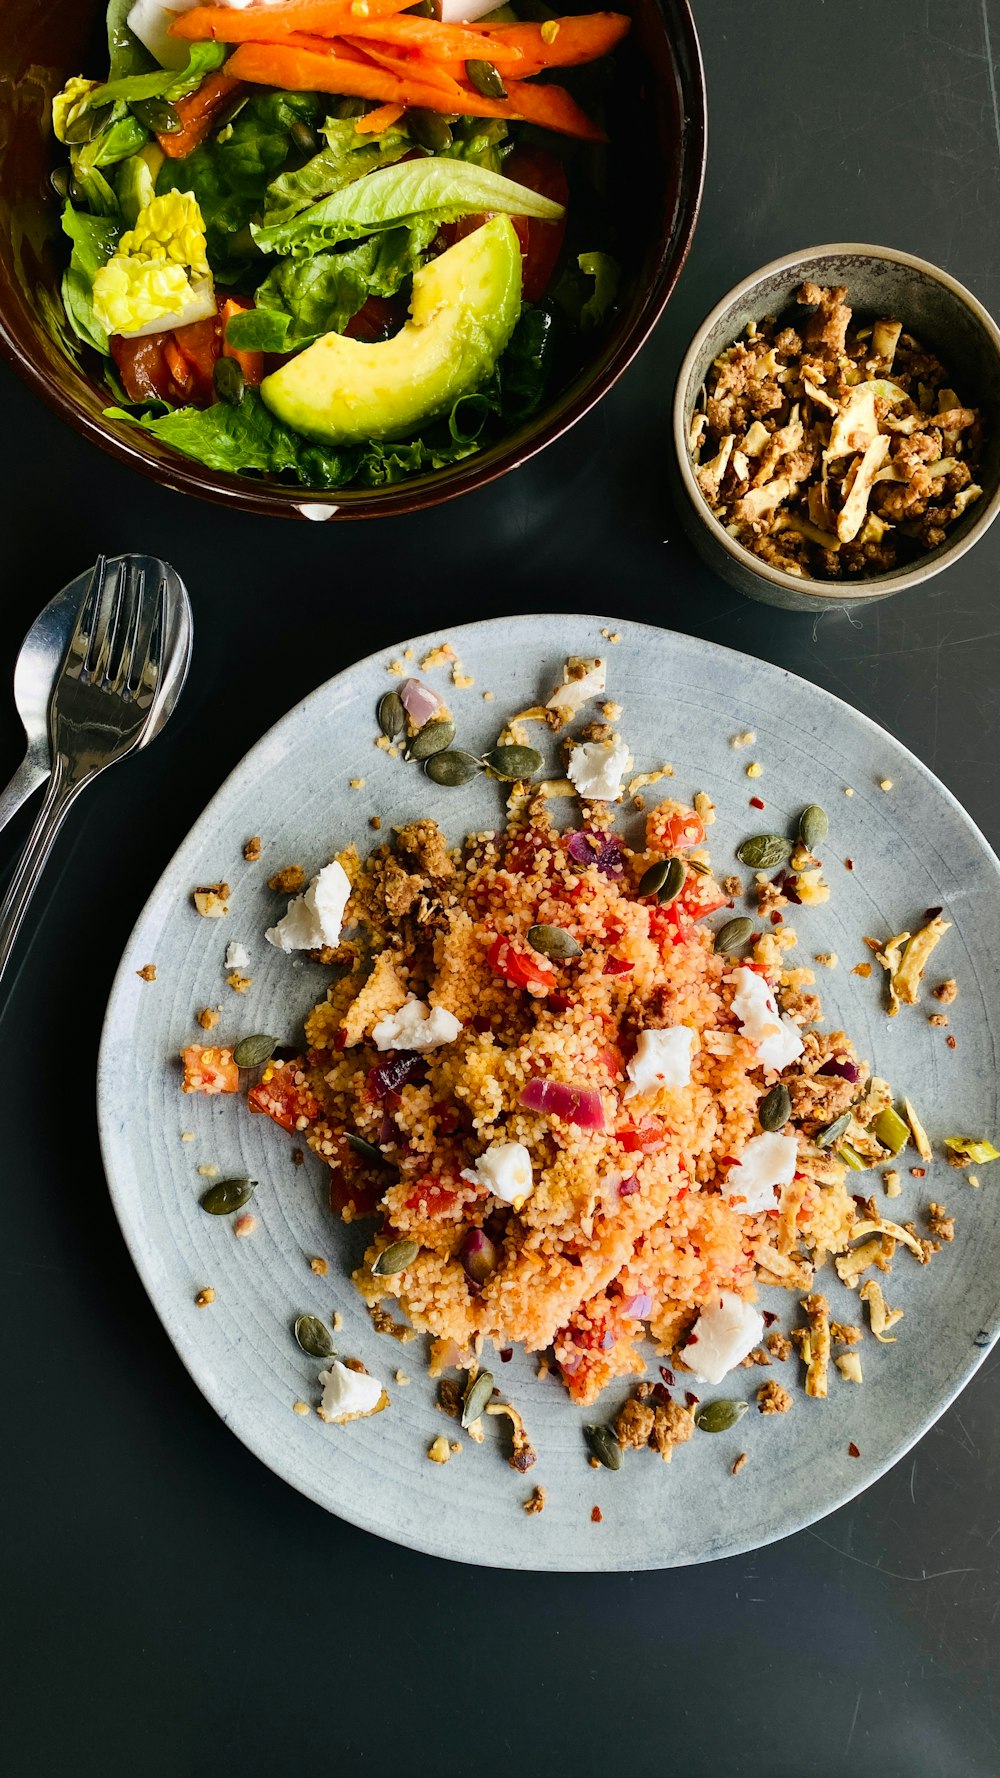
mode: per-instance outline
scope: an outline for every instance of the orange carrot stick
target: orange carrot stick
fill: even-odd
[[[174,102],[174,106],[182,125],[181,131],[159,133],[157,138],[166,158],[183,158],[190,154],[208,135],[216,123],[220,114],[232,101],[242,83],[226,71],[209,74],[194,92]]]
[[[533,122],[556,132],[588,140],[603,141],[605,136],[567,93],[557,85],[534,85],[530,82],[510,82],[506,101],[486,99],[470,88],[459,88],[459,99],[445,103],[438,89],[415,76],[403,78],[386,69],[282,44],[248,42],[242,43],[226,65],[231,76],[256,84],[271,85],[289,90],[319,91],[356,96],[448,113],[458,110],[462,115],[507,118]]]
[[[482,34],[467,26],[442,24],[437,20],[405,14],[388,18],[352,18],[343,28],[344,33],[357,38],[372,38],[385,44],[412,49],[425,58],[436,61],[480,59],[484,56]],[[500,70],[523,74],[524,54],[519,44],[492,38],[488,56]],[[259,36],[264,37],[263,27]]]
[[[485,21],[471,22],[462,29],[506,47],[518,46],[525,57],[541,67],[574,65],[589,62],[610,53],[629,32],[632,22],[626,15],[607,11],[552,20],[543,26],[535,23],[492,24]]]
[[[404,80],[414,78],[439,92],[444,108],[453,111],[461,110],[462,88],[458,81],[439,63],[423,58],[394,53],[392,45],[384,45],[371,40],[346,37],[335,41],[343,43]]]
[[[404,9],[413,0],[285,0],[281,6],[252,6],[243,11],[221,6],[201,5],[177,16],[171,27],[171,35],[188,40],[216,40],[226,43],[281,40],[297,30],[330,36],[348,28],[355,22],[393,16]]]
[[[380,134],[392,127],[404,113],[405,108],[402,104],[390,102],[376,107],[371,111],[358,118],[355,123],[355,131],[360,134]]]

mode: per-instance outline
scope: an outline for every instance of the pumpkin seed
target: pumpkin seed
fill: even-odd
[[[658,894],[666,880],[670,861],[665,859],[657,861],[648,867],[639,882],[636,895],[641,898]]]
[[[789,1092],[785,1085],[779,1082],[767,1093],[758,1106],[758,1118],[762,1131],[775,1132],[783,1128],[790,1118],[791,1112],[791,1101]]]
[[[333,1339],[322,1321],[310,1314],[301,1314],[296,1319],[293,1325],[294,1336],[300,1348],[310,1356],[319,1359],[325,1359],[333,1356],[335,1351]]]
[[[253,1034],[240,1040],[233,1048],[233,1059],[239,1068],[254,1068],[266,1063],[272,1056],[278,1044],[278,1038],[265,1034]]]
[[[239,406],[244,399],[246,386],[243,370],[236,359],[222,354],[217,360],[214,368],[213,379],[215,390],[221,401],[231,406]]]
[[[809,805],[803,810],[799,823],[799,836],[804,847],[811,853],[825,840],[829,832],[829,819],[824,809],[818,805]]]
[[[454,722],[446,718],[429,722],[409,741],[407,748],[407,758],[414,760],[426,760],[449,749],[455,738],[456,731]]]
[[[759,834],[748,837],[736,850],[736,856],[741,863],[753,869],[770,870],[789,860],[792,850],[791,842],[783,836],[776,834]]]
[[[72,174],[70,167],[65,165],[59,165],[53,169],[50,175],[50,183],[57,196],[64,201],[69,197]]]
[[[507,92],[497,67],[487,60],[476,59],[465,62],[465,70],[470,83],[481,96],[492,99],[507,99]]]
[[[379,1148],[354,1133],[346,1132],[346,1139],[349,1145],[359,1156],[375,1164],[385,1164],[385,1159]]]
[[[111,119],[113,104],[108,104],[97,108],[89,108],[85,106],[64,126],[64,140],[67,145],[80,145],[89,142],[99,135]]]
[[[217,1216],[228,1215],[242,1208],[252,1196],[258,1183],[247,1178],[233,1178],[215,1182],[204,1192],[199,1201],[201,1208],[209,1214]]]
[[[721,1433],[733,1427],[747,1410],[749,1404],[744,1400],[739,1400],[720,1398],[699,1406],[695,1413],[695,1424],[699,1429],[708,1433]]]
[[[816,1146],[822,1149],[830,1148],[845,1134],[851,1122],[851,1112],[847,1111],[818,1133],[815,1139]]]
[[[570,933],[557,925],[539,924],[531,927],[527,933],[527,943],[539,954],[557,960],[567,960],[575,958],[582,954],[582,947]]]
[[[421,108],[409,108],[406,113],[406,124],[409,134],[416,143],[434,153],[444,153],[452,146],[453,136],[451,128],[446,118],[440,114]],[[430,12],[425,16],[433,16]]]
[[[542,768],[543,762],[542,755],[536,750],[526,746],[507,745],[496,747],[485,755],[485,764],[496,776],[505,781],[516,781],[530,778]]]
[[[487,1371],[481,1371],[476,1378],[469,1383],[465,1393],[461,1418],[461,1426],[466,1429],[481,1416],[492,1396],[494,1381],[492,1374]]]
[[[130,107],[133,115],[144,127],[157,134],[177,134],[183,129],[183,121],[175,105],[162,96],[132,101]]]
[[[432,755],[426,762],[424,768],[426,775],[438,785],[450,787],[459,787],[471,781],[481,770],[480,762],[470,755],[460,750],[451,750]]]
[[[297,119],[291,126],[289,133],[291,144],[297,152],[309,157],[315,156],[319,151],[321,146],[320,139],[315,131],[303,119]]]
[[[700,875],[711,875],[711,866],[694,857],[688,857],[687,864],[689,869]]]
[[[416,1257],[420,1250],[417,1242],[409,1238],[405,1238],[391,1244],[382,1251],[372,1266],[372,1274],[378,1276],[390,1276],[402,1272]]]
[[[400,695],[395,691],[390,690],[381,697],[377,706],[377,720],[382,733],[391,741],[404,733],[406,724],[406,712]]]
[[[590,1425],[584,1427],[584,1436],[592,1454],[604,1467],[612,1471],[621,1470],[623,1459],[622,1449],[611,1428],[605,1425]]]
[[[684,861],[678,857],[673,857],[666,861],[667,867],[665,878],[658,892],[658,900],[661,905],[667,905],[675,900],[681,892],[685,882],[686,872]]]
[[[749,940],[754,931],[754,924],[751,918],[744,916],[738,916],[726,922],[716,933],[714,947],[716,953],[726,953],[734,951]]]

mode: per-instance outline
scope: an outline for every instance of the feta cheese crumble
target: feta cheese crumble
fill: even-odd
[[[580,795],[592,801],[615,801],[621,796],[623,777],[628,767],[630,755],[627,745],[621,741],[580,743],[573,747],[569,757],[567,775]]]
[[[473,1184],[484,1187],[505,1203],[520,1204],[533,1190],[532,1162],[529,1150],[520,1142],[493,1142],[476,1160],[473,1168],[461,1170],[461,1177]]]
[[[350,895],[350,882],[342,866],[335,861],[322,869],[312,880],[305,891],[290,902],[286,913],[276,926],[266,930],[265,937],[270,944],[287,953],[337,945],[340,939],[345,908]]]
[[[794,1137],[767,1132],[751,1137],[744,1148],[738,1164],[730,1170],[726,1181],[725,1192],[730,1206],[739,1213],[750,1215],[777,1208],[779,1189],[791,1183],[794,1176],[797,1154],[797,1145]]]
[[[570,722],[590,699],[603,695],[606,689],[606,661],[600,658],[586,660],[570,656],[563,669],[563,681],[548,700],[546,708],[554,711],[562,724]]]
[[[755,971],[744,966],[735,970],[730,978],[736,989],[731,1008],[740,1024],[741,1033],[755,1046],[762,1065],[767,1069],[779,1073],[803,1052],[803,1043],[798,1028],[789,1018],[779,1014],[772,990],[764,978]]]
[[[625,1101],[660,1087],[682,1087],[690,1084],[692,1059],[695,1045],[695,1033],[685,1025],[660,1029],[643,1030],[639,1035],[636,1051],[626,1070],[630,1083],[624,1093]]]
[[[320,1417],[327,1421],[342,1422],[350,1418],[372,1414],[378,1406],[384,1393],[382,1384],[376,1377],[350,1369],[338,1360],[333,1360],[329,1370],[319,1373],[319,1382],[325,1386],[319,1411]]]
[[[245,946],[241,943],[234,941],[227,946],[225,957],[225,968],[229,970],[245,968],[249,963],[249,955]]]
[[[680,1355],[698,1379],[709,1384],[716,1384],[761,1341],[764,1325],[762,1314],[732,1291],[720,1290],[702,1309],[686,1344],[680,1350]]]
[[[432,1008],[412,995],[398,1011],[383,1018],[372,1030],[372,1038],[379,1051],[395,1049],[420,1052],[429,1050],[454,1041],[462,1029],[462,1024],[453,1014],[441,1007]]]

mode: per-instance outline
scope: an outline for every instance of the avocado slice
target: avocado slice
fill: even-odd
[[[510,217],[498,214],[414,274],[409,318],[397,336],[380,343],[367,343],[332,332],[318,340],[261,383],[263,400],[278,419],[307,437],[334,445],[402,437],[449,410],[459,397],[476,389],[491,372],[512,335],[521,307],[521,252]]]

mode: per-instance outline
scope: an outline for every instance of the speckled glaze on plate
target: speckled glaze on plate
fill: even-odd
[[[373,811],[389,826],[424,813],[438,817],[452,840],[502,819],[498,787],[482,782],[449,792],[375,748],[374,705],[405,643],[343,672],[290,712],[231,774],[166,870],[129,940],[109,1003],[99,1067],[99,1120],[107,1175],[119,1220],[139,1272],[180,1358],[228,1426],[273,1470],[325,1508],[389,1540],[437,1555],[506,1568],[621,1571],[667,1567],[736,1554],[790,1533],[840,1506],[881,1474],[932,1424],[976,1369],[1000,1324],[1000,1234],[991,1169],[978,1192],[940,1161],[915,1181],[903,1165],[904,1195],[887,1207],[904,1221],[936,1197],[957,1215],[956,1240],[923,1269],[901,1252],[885,1285],[888,1303],[905,1309],[894,1346],[864,1339],[862,1388],[833,1377],[826,1403],[796,1394],[790,1414],[763,1420],[753,1408],[729,1434],[697,1434],[668,1468],[650,1453],[629,1453],[619,1474],[588,1468],[581,1427],[614,1411],[627,1388],[609,1388],[598,1409],[579,1410],[527,1355],[491,1367],[522,1413],[540,1460],[526,1477],[508,1467],[502,1420],[489,1422],[486,1440],[440,1467],[425,1458],[431,1439],[455,1428],[435,1411],[420,1340],[404,1346],[376,1334],[348,1279],[365,1239],[329,1217],[322,1164],[293,1165],[289,1138],[234,1100],[181,1096],[176,1052],[199,1033],[193,1015],[206,1004],[224,1006],[219,1039],[267,1030],[292,1038],[306,1009],[324,993],[326,972],[274,952],[262,939],[276,907],[266,877],[289,861],[313,870],[351,839],[367,849]],[[640,770],[671,761],[675,796],[708,790],[719,809],[709,837],[720,875],[749,830],[786,827],[806,802],[822,803],[832,822],[824,857],[834,893],[825,908],[794,910],[802,962],[833,950],[840,967],[818,970],[828,1024],[846,1029],[877,1070],[914,1101],[931,1134],[998,1134],[997,1008],[1000,1004],[1000,863],[951,794],[900,744],[841,702],[783,670],[695,639],[603,618],[535,615],[471,626],[448,633],[475,685],[456,692],[442,672],[431,674],[456,714],[461,744],[487,747],[506,715],[551,689],[567,654],[609,656],[608,695],[625,706],[621,724]],[[850,973],[868,955],[861,935],[894,933],[938,903],[955,923],[936,956],[934,975],[956,975],[961,993],[950,1013],[954,1052],[919,1007],[887,1019],[877,982]],[[388,1384],[391,1410],[343,1429],[292,1412],[295,1400],[316,1401],[318,1365],[295,1347],[290,1324],[300,1311],[328,1317],[343,1314],[338,1352],[358,1356]],[[199,1164],[257,1179],[255,1235],[235,1240],[231,1221],[201,1212]],[[193,886],[223,878],[234,887],[228,919],[200,919],[190,903]],[[253,986],[243,998],[225,986],[224,949],[231,939],[247,945]],[[791,1365],[735,1373],[710,1395],[751,1395],[765,1375],[791,1382]],[[861,1306],[829,1273],[822,1282],[838,1318],[859,1321]],[[548,1492],[545,1512],[528,1518],[521,1508],[537,1481]],[[794,1296],[767,1291],[764,1301],[793,1323]],[[264,837],[262,861],[245,865],[241,846],[252,833]],[[210,1309],[195,1308],[195,1292],[210,1284],[217,1295]],[[729,737],[752,728],[753,750],[734,750]],[[416,660],[443,636],[434,634],[412,643]],[[330,1261],[325,1279],[309,1270],[314,1253]],[[751,756],[765,767],[755,782],[744,775]],[[158,967],[155,984],[135,975],[149,961]],[[751,793],[767,801],[762,817],[747,806]],[[750,1456],[737,1479],[729,1471],[742,1450]],[[858,1186],[882,1192],[874,1174]]]

